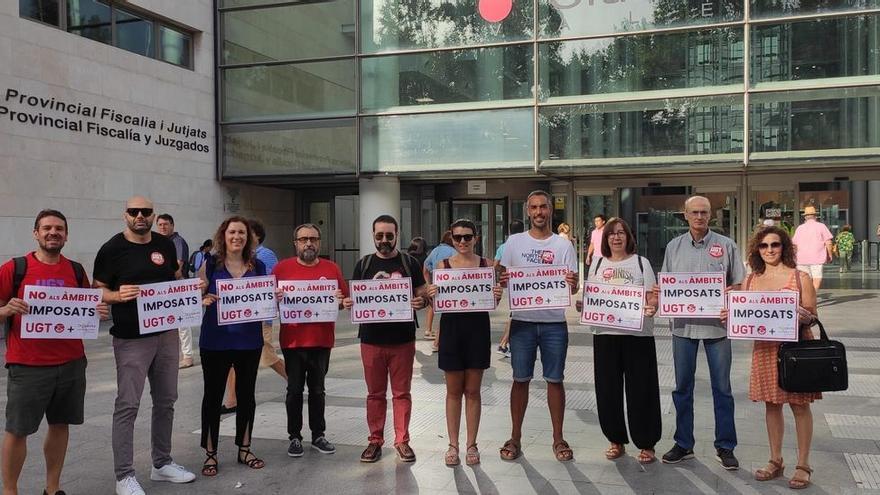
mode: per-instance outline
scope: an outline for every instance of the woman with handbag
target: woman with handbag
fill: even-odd
[[[809,453],[813,432],[813,419],[809,404],[822,397],[820,392],[798,393],[788,392],[780,388],[778,382],[777,358],[780,342],[755,340],[754,344],[751,370],[749,400],[765,402],[765,419],[769,438],[770,458],[767,465],[755,472],[754,476],[757,481],[772,480],[784,474],[782,451],[784,428],[783,405],[788,403],[794,415],[798,449],[798,457],[795,470],[787,485],[793,489],[803,489],[810,485],[812,470],[809,465]],[[774,226],[767,226],[758,230],[749,242],[747,258],[752,271],[743,285],[743,290],[760,291],[790,290],[800,292],[798,312],[801,340],[814,339],[809,326],[815,321],[816,303],[816,294],[809,274],[796,270],[795,249],[789,235],[784,229]],[[722,320],[726,320],[727,313],[725,309],[722,313]]]

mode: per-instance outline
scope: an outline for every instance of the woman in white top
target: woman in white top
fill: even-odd
[[[653,317],[657,307],[657,298],[651,291],[657,280],[650,263],[636,253],[635,239],[629,226],[622,219],[614,218],[604,226],[601,242],[601,257],[589,270],[587,282],[645,287],[646,301],[644,307],[645,317],[640,331],[629,331],[594,325],[590,327],[593,335],[595,387],[599,420],[602,431],[611,444],[605,452],[607,460],[617,459],[625,453],[624,445],[628,443],[627,427],[634,443],[640,450],[638,461],[645,464],[656,461],[654,446],[661,436],[662,429],[656,353],[653,332]],[[626,418],[624,418],[624,394],[626,398]]]

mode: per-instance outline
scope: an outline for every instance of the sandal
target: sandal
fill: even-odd
[[[500,456],[502,460],[513,461],[520,457],[522,453],[521,446],[512,439],[509,439],[503,446],[500,450]]]
[[[210,477],[216,476],[218,472],[218,468],[217,451],[215,450],[213,451],[206,451],[206,459],[201,470],[201,473],[203,476]],[[209,462],[213,461],[213,463]]]
[[[238,463],[247,465],[250,469],[262,469],[265,465],[264,461],[256,457],[250,449],[250,445],[246,446],[240,446],[238,450],[238,457],[237,459]]]
[[[656,458],[654,449],[641,449],[641,450],[637,458],[639,463],[644,464],[650,464],[656,461]]]
[[[573,452],[568,443],[563,440],[561,440],[553,445],[553,451],[557,461],[563,462],[572,461],[573,459]]]
[[[466,456],[466,463],[469,467],[480,463],[481,462],[480,458],[480,454],[476,443],[468,446]]]
[[[755,481],[769,481],[783,475],[784,469],[783,461],[780,457],[779,461],[771,459],[768,461],[768,465],[763,468],[757,470],[754,474]]]
[[[790,479],[788,484],[790,489],[803,489],[808,487],[811,483],[811,477],[813,470],[808,466],[797,465],[795,469],[795,475]],[[802,471],[807,473],[807,479],[801,479],[795,478],[797,471]]]
[[[619,458],[625,454],[625,447],[623,444],[611,443],[610,448],[606,449],[605,453],[606,459],[610,460],[614,460]]]
[[[445,455],[445,466],[452,467],[460,465],[459,451],[458,447],[451,444],[449,444],[449,447]]]
[[[430,330],[426,330],[424,333],[424,340],[434,340],[435,338],[435,334],[434,332]]]

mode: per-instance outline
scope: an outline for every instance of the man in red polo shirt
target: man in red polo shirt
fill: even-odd
[[[46,486],[43,495],[65,495],[60,488],[60,479],[67,449],[70,424],[82,424],[84,420],[84,398],[86,387],[86,360],[82,339],[21,339],[21,316],[28,313],[29,307],[23,299],[25,285],[56,287],[90,287],[89,281],[81,265],[65,258],[61,253],[67,239],[68,231],[67,220],[61,212],[54,210],[43,210],[36,217],[33,234],[38,245],[37,250],[24,257],[24,278],[15,281],[15,261],[11,260],[0,267],[0,319],[11,322],[7,339],[6,362],[8,372],[5,434],[2,449],[2,478],[4,495],[18,494],[17,483],[26,458],[27,437],[37,431],[44,415],[49,425],[44,445],[46,472]],[[97,308],[101,319],[109,319],[109,307],[99,302]],[[18,285],[13,293],[16,281]]]
[[[289,457],[301,457],[304,453],[302,444],[303,408],[303,385],[308,384],[308,411],[312,448],[324,454],[334,454],[336,449],[325,437],[325,391],[324,380],[328,370],[330,354],[335,341],[335,322],[281,324],[280,341],[288,379],[286,403],[290,444],[288,450]],[[333,262],[319,257],[321,233],[315,224],[302,224],[294,230],[294,237],[297,256],[283,260],[274,267],[273,272],[279,282],[285,280],[336,280],[339,288],[336,295],[338,301],[348,294],[348,287],[339,267]]]

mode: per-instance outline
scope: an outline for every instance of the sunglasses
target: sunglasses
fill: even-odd
[[[472,241],[475,236],[473,235],[475,234],[453,234],[452,237],[454,241],[460,243],[464,241],[464,242],[468,242]]]
[[[383,233],[379,232],[381,233],[376,233],[374,237],[376,241],[382,241],[383,239],[388,241],[392,241],[396,238],[394,233]]]
[[[320,237],[299,237],[295,239],[295,240],[300,243],[305,244],[309,242],[313,243],[311,244],[315,244],[320,241]]]
[[[136,218],[140,213],[144,218],[148,217],[152,215],[154,211],[152,208],[127,208],[126,213],[133,218]]]
[[[759,243],[758,245],[758,249],[763,250],[770,248],[777,249],[781,247],[783,243],[776,241],[769,243]]]

